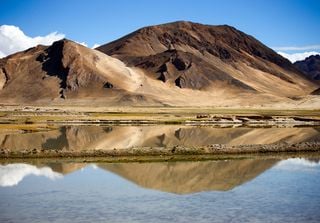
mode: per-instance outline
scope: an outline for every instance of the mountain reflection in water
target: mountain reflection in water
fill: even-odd
[[[242,159],[240,160],[199,161],[189,162],[170,162],[148,163],[98,163],[96,167],[113,173],[142,187],[167,192],[179,194],[187,194],[204,191],[226,191],[231,189],[253,179],[277,163],[279,160],[271,159]],[[47,163],[38,163],[37,165],[23,164],[20,163],[16,164],[0,165],[0,186],[13,186],[18,184],[25,177],[29,175],[43,176],[52,179],[57,179],[64,175],[72,173],[84,168],[86,164],[78,163],[49,162]]]
[[[130,163],[124,164],[120,163],[108,164],[98,164],[99,167],[112,172],[142,187],[178,194],[187,194],[204,191],[228,191],[253,179],[274,165],[278,161],[274,159],[259,160],[249,159],[243,160],[231,160],[211,161],[193,162],[155,163]]]
[[[273,158],[261,159],[250,159],[241,159],[206,161],[172,162],[138,163],[106,163],[90,164],[58,161],[46,162],[39,161],[34,165],[22,163],[13,163],[0,165],[0,187],[16,186],[26,177],[30,175],[41,176],[53,180],[59,180],[64,176],[92,166],[106,171],[106,174],[113,173],[141,187],[177,194],[187,194],[205,191],[228,191],[249,181],[257,177],[264,172],[273,167],[274,168],[289,170],[302,170],[309,169],[320,166],[320,159],[314,159],[294,158],[283,160]]]
[[[134,147],[168,147],[177,145],[184,146],[204,146],[212,144],[227,144],[231,145],[250,144],[265,144],[281,142],[296,143],[308,141],[320,141],[320,133],[319,129],[310,127],[302,128],[221,128],[204,126],[155,125],[157,126],[64,126],[54,130],[21,133],[21,131],[12,131],[0,130],[0,145],[2,149],[13,151],[19,151],[27,148],[38,149],[75,150],[73,151],[92,150],[110,150],[115,148],[120,149],[126,149]]]
[[[28,160],[29,164],[15,163],[9,160],[2,160],[0,166],[0,222],[131,222],[266,222],[302,222],[319,222],[320,194],[319,188],[320,180],[320,169],[319,154],[307,154],[302,158],[285,158],[292,156],[288,154],[284,157],[276,156],[259,156],[247,158],[223,160],[179,162],[139,163],[108,163],[102,162],[92,163],[74,162],[68,159],[63,160],[53,159],[48,160],[40,159]]]

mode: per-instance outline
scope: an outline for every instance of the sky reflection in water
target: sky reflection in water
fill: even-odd
[[[295,222],[318,222],[320,218],[320,164],[318,159],[291,158],[286,160],[268,159],[254,159],[190,162],[162,163],[104,163],[90,164],[86,166],[82,163],[63,163],[55,162],[33,165],[29,164],[13,163],[0,166],[0,208],[1,212],[0,222],[129,222],[166,222],[170,221],[183,222],[195,221],[200,222]]]

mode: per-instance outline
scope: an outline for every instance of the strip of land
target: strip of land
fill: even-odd
[[[229,155],[252,154],[282,153],[320,152],[320,142],[306,142],[291,144],[285,143],[279,143],[259,145],[237,145],[235,146],[216,144],[206,146],[192,147],[177,146],[169,147],[138,147],[127,149],[100,150],[67,150],[29,149],[24,149],[17,151],[11,151],[3,149],[0,149],[0,158],[43,158],[66,157],[120,157],[130,157],[161,156],[169,157],[189,155],[195,156],[208,155]]]
[[[237,125],[264,125],[268,126],[277,125],[308,125],[313,126],[320,125],[320,109],[308,110],[290,110],[268,109],[238,108],[213,108],[207,107],[203,108],[189,107],[100,107],[93,108],[87,107],[79,107],[75,106],[71,107],[52,106],[48,107],[30,106],[7,106],[0,106],[0,124],[25,124],[42,123],[73,124],[113,124],[118,125],[125,124],[175,124],[198,125],[220,125],[224,124]]]

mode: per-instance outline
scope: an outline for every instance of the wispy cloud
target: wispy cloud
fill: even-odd
[[[291,61],[293,63],[297,61],[303,60],[308,57],[312,55],[320,55],[320,52],[312,51],[308,52],[294,53],[291,53],[293,54],[282,52],[277,52],[277,53]]]
[[[320,43],[319,45],[315,45],[299,46],[290,46],[276,47],[272,47],[274,50],[279,51],[309,51],[320,50]]]
[[[45,45],[50,45],[55,41],[59,40],[65,37],[65,35],[60,33],[54,32],[51,33],[47,35],[43,36],[30,37],[24,34],[22,30],[18,27],[10,25],[1,25],[0,28],[0,58],[4,57],[17,52],[22,51],[40,44]]]

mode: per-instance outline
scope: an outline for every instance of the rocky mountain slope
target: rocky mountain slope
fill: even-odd
[[[282,57],[272,50],[264,45],[254,38],[230,26],[213,26],[187,22],[177,22],[167,24],[143,28],[111,43],[99,47],[96,49],[120,59],[130,66],[140,67],[154,78],[166,83],[175,85],[181,88],[187,88],[212,91],[223,87],[226,91],[239,90],[243,92],[268,93],[286,97],[308,94],[304,87],[314,87],[288,60]]]
[[[84,99],[102,98],[106,96],[115,100],[120,97],[140,86],[138,74],[131,69],[126,67],[121,61],[85,47],[68,40],[61,40],[48,47],[43,46],[39,46],[20,53],[15,54],[0,60],[1,73],[0,98],[3,100],[15,102],[29,102],[53,100]]]
[[[252,37],[241,32],[230,26],[210,26],[187,22],[176,22],[168,24],[143,28],[120,39],[93,50],[66,39],[58,41],[49,46],[38,46],[16,54],[0,59],[0,103],[37,104],[76,104],[98,106],[130,106],[134,105],[181,106],[242,106],[283,104],[294,103],[297,98],[304,97],[319,88],[318,84],[307,79],[288,61]]]

